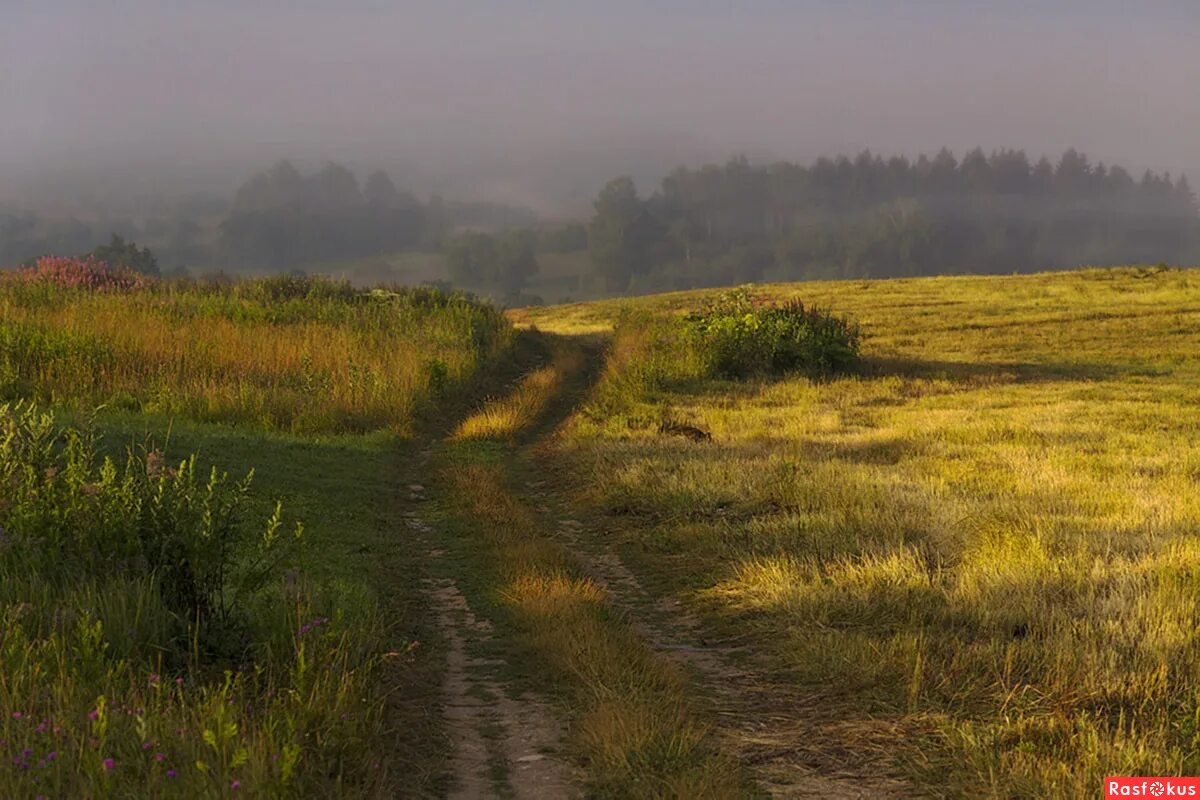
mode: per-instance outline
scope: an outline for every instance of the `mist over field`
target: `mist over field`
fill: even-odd
[[[713,2],[608,3],[456,2],[81,2],[8,2],[0,12],[0,262],[9,267],[46,254],[78,255],[119,237],[151,248],[160,266],[179,272],[309,270],[370,281],[443,282],[516,302],[755,280],[1059,268],[1091,264],[1200,261],[1200,242],[1189,185],[1179,180],[1200,162],[1200,100],[1189,84],[1200,69],[1195,40],[1200,12],[1193,4],[923,2],[750,2],[732,8]],[[629,201],[597,226],[597,201],[612,180],[632,178]],[[940,151],[952,155],[960,178],[941,182],[927,173]],[[687,198],[668,180],[680,166],[700,171]],[[533,231],[504,243],[493,235],[514,228]],[[744,163],[750,177],[711,171]],[[1044,156],[1054,177],[1036,174]]]
[[[656,179],[672,167],[744,152],[755,159],[802,160],[869,149],[886,154],[1011,147],[1054,156],[1071,146],[1131,169],[1183,170],[1200,166],[1200,100],[1189,84],[1200,71],[1200,55],[1194,46],[1200,9],[1187,2],[911,3],[750,2],[733,9],[711,2],[544,4],[524,2],[169,3],[126,0],[105,3],[17,1],[0,10],[0,82],[5,110],[0,126],[0,167],[5,199],[63,203],[72,188],[117,197],[137,191],[229,190],[252,170],[282,158],[386,167],[413,189],[530,205],[547,214],[585,212],[603,181],[620,173]]]

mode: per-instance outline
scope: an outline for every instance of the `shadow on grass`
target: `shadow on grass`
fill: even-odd
[[[1167,375],[1170,371],[1149,369],[1144,366],[1082,362],[1058,362],[1044,363],[1022,362],[961,362],[889,356],[870,356],[863,359],[856,373],[865,378],[899,377],[926,380],[945,380],[955,383],[974,385],[1001,383],[1036,383],[1070,381],[1104,381],[1127,377]]]

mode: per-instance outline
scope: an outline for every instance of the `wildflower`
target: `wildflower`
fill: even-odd
[[[115,762],[113,758],[107,758],[103,760],[102,764],[105,771],[110,771],[115,767]]]
[[[235,779],[231,781],[230,788],[231,790],[236,791],[241,788],[241,784],[240,780]]]
[[[303,636],[312,630],[321,626],[328,622],[328,618],[320,617],[305,622],[299,629],[299,636]]]
[[[153,747],[153,743],[150,741],[145,741],[142,746],[143,750],[149,750]]]
[[[176,685],[180,687],[184,684],[184,679],[181,677],[177,677],[175,680]]]
[[[156,673],[152,673],[149,678],[149,682],[151,686],[157,686],[160,681],[160,676]]]
[[[174,779],[177,775],[176,770],[172,769],[168,769],[166,773],[167,778]]]
[[[161,762],[165,761],[165,754],[160,752],[154,753],[154,760],[161,763]]]
[[[46,761],[51,762],[57,759],[58,754],[56,750],[50,752],[45,756]]]
[[[19,711],[14,711],[11,715],[14,720],[19,720],[23,717],[23,713]]]

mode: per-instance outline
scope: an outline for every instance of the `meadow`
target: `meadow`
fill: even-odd
[[[175,415],[204,422],[241,423],[298,433],[364,432],[383,429],[409,435],[419,411],[451,396],[483,364],[499,356],[509,344],[509,327],[496,310],[433,290],[380,288],[365,292],[334,280],[283,277],[223,283],[150,282],[136,291],[67,288],[48,280],[0,280],[0,396]]]
[[[575,495],[647,583],[703,616],[713,639],[769,655],[767,695],[806,698],[788,735],[805,758],[832,768],[851,763],[904,775],[915,793],[1013,797],[1093,797],[1106,774],[1195,774],[1200,769],[1198,601],[1200,597],[1200,446],[1195,405],[1200,379],[1200,275],[1182,269],[1134,268],[1016,277],[967,277],[755,286],[749,292],[757,305],[797,298],[853,316],[865,339],[859,367],[836,376],[724,380],[707,377],[676,334],[678,316],[703,306],[713,294],[700,292],[519,312],[519,321],[564,333],[615,328],[605,374],[556,450],[575,472]],[[712,443],[695,443],[658,433],[665,417],[711,432]]]
[[[270,279],[229,284],[160,283],[111,274],[96,265],[62,262],[0,280],[0,688],[0,780],[6,796],[216,797],[387,796],[437,780],[425,713],[405,705],[430,692],[414,658],[427,622],[411,608],[418,590],[396,534],[398,459],[416,426],[468,387],[485,362],[504,357],[511,330],[498,312],[462,297],[387,288],[365,293],[324,280]]]
[[[870,790],[879,796],[1094,797],[1104,775],[1200,772],[1200,544],[1200,428],[1200,273],[1159,267],[1052,274],[764,285],[501,312],[464,296],[291,277],[228,282],[150,281],[57,261],[0,283],[0,784],[16,796],[346,797],[461,796],[723,797]]]

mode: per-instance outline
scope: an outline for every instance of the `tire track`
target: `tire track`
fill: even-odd
[[[573,798],[582,796],[574,770],[559,754],[563,749],[564,729],[541,699],[529,693],[513,698],[497,675],[504,665],[472,655],[477,646],[492,640],[492,623],[476,615],[455,580],[448,578],[427,578],[424,589],[445,645],[445,669],[442,685],[442,714],[446,737],[451,742],[449,798],[465,800],[473,798]],[[433,530],[416,511],[405,514],[407,526],[427,543]],[[427,547],[431,562],[444,558],[444,551]],[[423,499],[423,487],[411,486],[415,499]]]

